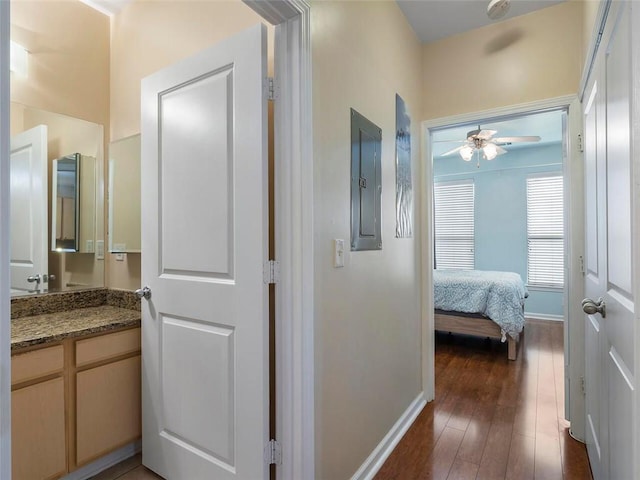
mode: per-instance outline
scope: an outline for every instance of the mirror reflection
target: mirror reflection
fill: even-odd
[[[11,102],[11,156],[10,160],[11,182],[11,287],[12,295],[90,288],[104,286],[104,172],[102,166],[104,137],[101,125]]]
[[[80,154],[71,154],[53,161],[52,219],[56,222],[52,230],[53,234],[52,241],[52,250],[60,252],[78,252],[78,245],[79,213],[80,209],[79,200],[79,176]]]
[[[109,251],[113,253],[136,253],[141,252],[141,197],[140,188],[141,180],[140,155],[141,143],[139,134],[110,143],[109,149],[109,242]]]

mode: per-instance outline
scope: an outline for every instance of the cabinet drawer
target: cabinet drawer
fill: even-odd
[[[32,351],[26,353],[13,355],[11,359],[11,363],[12,377],[11,381],[12,385],[61,372],[62,372],[64,365],[63,345],[56,345],[56,346],[44,348]]]
[[[141,357],[140,355],[82,371],[77,374],[76,403],[76,465],[83,465],[124,445],[135,440],[141,436]]]
[[[80,367],[126,354],[140,351],[141,337],[140,328],[136,328],[112,333],[77,341],[75,349],[76,359],[76,366]]]

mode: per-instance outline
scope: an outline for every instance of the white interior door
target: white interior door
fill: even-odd
[[[10,169],[11,221],[11,255],[10,265],[12,290],[32,290],[45,288],[44,282],[29,282],[28,278],[48,274],[47,221],[48,212],[47,177],[47,126],[40,125],[16,135],[11,140]]]
[[[268,479],[264,451],[268,438],[268,287],[263,280],[264,263],[268,258],[267,122],[265,85],[266,69],[266,29],[260,24],[142,80],[142,281],[151,289],[151,297],[143,303],[143,464],[167,479]]]
[[[586,389],[587,447],[595,479],[618,479],[635,478],[633,442],[634,435],[635,345],[633,265],[632,224],[632,161],[630,137],[631,119],[631,25],[628,4],[614,4],[608,18],[602,45],[602,52],[592,75],[589,100],[585,106],[585,139],[587,235],[585,290],[587,297],[596,301],[602,297],[605,312],[588,312],[586,316]]]

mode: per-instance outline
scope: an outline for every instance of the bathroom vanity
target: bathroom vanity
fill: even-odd
[[[99,289],[86,292],[77,292],[20,299],[11,315],[24,315],[12,319],[12,479],[52,479],[59,478],[141,438],[141,393],[140,310],[131,293]]]

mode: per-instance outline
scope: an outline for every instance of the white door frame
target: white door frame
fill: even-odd
[[[11,373],[10,347],[11,343],[10,312],[10,235],[9,228],[10,208],[9,202],[10,196],[10,136],[9,115],[10,83],[9,60],[10,26],[9,14],[10,8],[10,1],[0,1],[0,478],[11,478],[11,393],[10,389]]]
[[[315,474],[314,421],[314,365],[313,246],[313,182],[310,6],[303,0],[284,0],[250,1],[246,3],[276,27],[276,75],[281,81],[276,109],[276,249],[281,271],[281,279],[277,292],[276,306],[278,317],[276,322],[277,348],[277,430],[282,449],[282,463],[278,468],[278,476],[284,480],[313,479]],[[9,252],[9,157],[10,141],[9,118],[9,82],[10,1],[0,1],[0,478],[11,478],[10,307]]]
[[[430,140],[432,131],[443,127],[495,118],[532,113],[545,110],[566,108],[569,112],[566,128],[566,148],[563,165],[565,192],[565,272],[566,276],[565,301],[569,306],[565,311],[565,370],[569,379],[566,388],[565,414],[570,421],[572,434],[579,439],[584,439],[585,408],[580,379],[584,374],[584,328],[581,304],[584,289],[580,261],[584,254],[584,220],[582,204],[583,180],[582,156],[576,141],[582,129],[582,110],[576,96],[571,95],[551,99],[441,118],[422,122],[423,139],[424,143],[421,182],[421,194],[422,228],[422,348],[423,390],[428,401],[434,400],[435,388],[434,355],[433,275],[432,202],[433,168],[431,144]]]
[[[276,259],[280,264],[280,280],[276,289],[276,436],[282,448],[282,464],[277,467],[277,477],[284,480],[313,479],[315,475],[314,390],[314,358],[313,173],[310,5],[304,0],[243,0],[267,21],[276,26],[275,37],[275,227]]]

